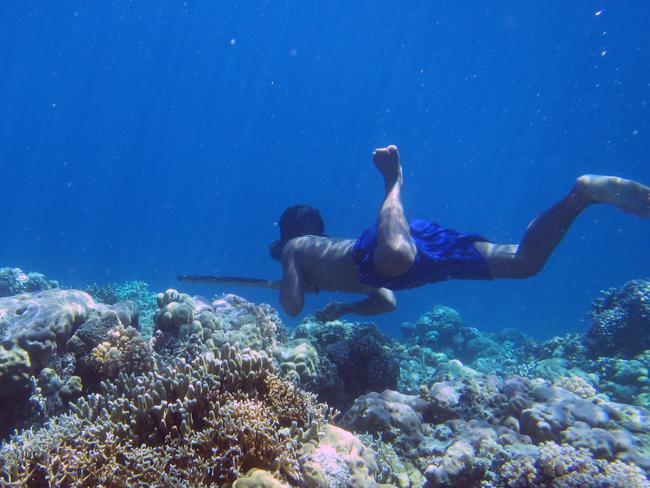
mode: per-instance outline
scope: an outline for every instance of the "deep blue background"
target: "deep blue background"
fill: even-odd
[[[329,234],[356,237],[375,217],[383,188],[369,156],[374,147],[394,143],[400,146],[405,172],[405,203],[409,216],[431,218],[462,231],[481,233],[496,241],[517,242],[530,219],[568,191],[575,176],[587,172],[617,174],[649,182],[650,6],[646,1],[526,2],[489,2],[211,2],[3,2],[0,11],[0,159],[1,211],[0,264],[40,271],[69,285],[83,287],[88,281],[148,280],[156,291],[171,287],[209,295],[217,290],[176,284],[176,273],[217,273],[277,277],[280,267],[268,258],[267,243],[278,236],[274,223],[285,206],[298,202],[320,206]],[[457,307],[469,325],[490,329],[513,325],[537,336],[584,328],[589,303],[599,290],[633,278],[650,276],[650,223],[604,207],[590,209],[581,217],[542,274],[528,281],[443,283],[399,294],[400,310],[377,321],[393,331],[403,320],[413,320],[437,302]],[[274,292],[241,290],[245,297],[279,306]],[[308,298],[308,312],[335,297]]]

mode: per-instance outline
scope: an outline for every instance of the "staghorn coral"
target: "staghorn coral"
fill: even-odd
[[[198,357],[191,363],[180,360],[155,372],[137,375],[121,373],[113,383],[102,382],[102,394],[93,394],[81,399],[73,406],[73,414],[63,416],[43,431],[25,433],[4,447],[0,455],[0,480],[36,487],[47,477],[52,486],[74,486],[78,479],[85,485],[131,486],[149,484],[161,486],[205,486],[232,482],[251,469],[258,468],[272,473],[285,482],[301,479],[300,448],[311,439],[316,439],[319,428],[330,416],[326,405],[317,403],[315,397],[276,377],[267,354],[246,349],[241,351],[227,344]],[[49,437],[57,440],[33,446],[28,439]],[[52,425],[74,425],[74,429],[53,428]]]
[[[151,344],[147,341],[132,327],[126,327],[119,325],[107,331],[107,341],[101,343],[94,348],[91,353],[91,363],[103,378],[115,378],[119,372],[132,373],[143,373],[154,369],[155,363]]]

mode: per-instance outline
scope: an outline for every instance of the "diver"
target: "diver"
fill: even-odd
[[[623,211],[650,219],[650,188],[634,181],[612,176],[584,175],[577,178],[571,191],[559,202],[531,222],[519,244],[495,244],[479,235],[460,233],[427,220],[407,220],[401,200],[403,177],[397,146],[392,145],[373,151],[373,162],[384,178],[385,192],[376,223],[364,231],[359,239],[332,238],[324,234],[324,224],[318,210],[304,205],[293,206],[285,210],[279,222],[281,238],[270,245],[271,256],[282,263],[283,275],[280,286],[280,303],[289,315],[296,316],[304,307],[304,294],[321,290],[364,294],[368,297],[351,303],[333,302],[315,314],[317,319],[324,321],[334,320],[346,314],[371,315],[388,312],[397,308],[394,291],[451,279],[465,279],[482,280],[527,278],[539,272],[576,217],[590,205],[601,203],[612,205]]]

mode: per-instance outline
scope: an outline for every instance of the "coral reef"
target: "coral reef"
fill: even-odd
[[[154,369],[155,364],[152,345],[142,337],[135,328],[131,327],[126,328],[121,324],[108,331],[106,340],[95,347],[91,353],[91,363],[102,378],[114,378],[120,373],[143,373]]]
[[[19,268],[14,268],[4,267],[0,269],[0,297],[6,297],[28,292],[35,292],[58,288],[59,285],[57,281],[47,280],[43,274],[34,272],[25,273]]]
[[[617,356],[628,358],[637,355],[650,348],[650,281],[642,280],[634,280],[626,283],[621,287],[607,290],[602,292],[600,297],[593,302],[591,315],[592,319],[592,324],[586,335],[588,353],[593,357],[605,356],[610,357]]]
[[[332,425],[326,425],[323,430],[322,435],[317,443],[308,443],[304,449],[305,459],[303,466],[305,482],[307,486],[318,488],[332,488],[365,487],[376,486],[375,478],[378,470],[373,451],[365,447],[361,441],[351,433]]]
[[[536,343],[517,330],[488,333],[464,325],[458,311],[437,305],[412,324],[404,324],[401,342],[384,335],[374,324],[337,321],[322,323],[309,316],[289,334],[274,309],[228,294],[209,300],[170,289],[157,295],[150,334],[141,328],[140,311],[148,290],[142,282],[89,288],[97,300],[82,291],[55,289],[0,298],[0,436],[17,429],[0,447],[0,486],[100,486],[347,487],[468,487],[481,488],[541,486],[650,487],[650,410],[650,348],[644,344],[647,282],[639,280],[606,292],[594,302],[592,327],[587,334],[573,333]],[[641,337],[640,346],[620,345],[631,331]]]
[[[422,422],[430,407],[426,401],[416,396],[403,394],[390,390],[386,390],[380,394],[373,392],[359,397],[338,422],[341,426],[359,432],[370,432],[381,435],[382,440],[393,441],[398,438],[402,441],[412,445],[421,442],[423,435]]]
[[[507,461],[502,465],[497,473],[491,473],[492,479],[481,484],[481,488],[494,488],[502,486],[524,487],[530,486],[576,487],[645,488],[650,487],[650,483],[638,467],[618,461],[612,462],[600,459],[596,459],[585,449],[581,448],[577,449],[568,445],[560,445],[551,441],[542,443],[524,458],[506,455]]]
[[[276,311],[266,304],[257,306],[236,295],[228,294],[216,299],[211,303],[202,297],[192,297],[169,288],[166,292],[157,294],[158,309],[154,315],[155,330],[154,335],[156,351],[163,355],[191,358],[207,347],[219,346],[225,343],[238,344],[242,347],[250,347],[254,349],[264,349],[275,345],[278,341],[286,338],[286,330]]]
[[[56,354],[59,346],[66,343],[77,327],[86,321],[94,310],[98,308],[93,299],[86,293],[76,290],[64,290],[54,289],[35,293],[26,293],[10,297],[0,298],[0,341],[5,342],[15,342],[29,353],[31,362],[37,365],[44,364],[51,356]]]
[[[30,377],[31,365],[28,353],[23,349],[14,345],[13,347],[7,348],[0,346],[0,399],[14,396],[26,393],[30,390]]]
[[[273,374],[269,357],[262,351],[240,350],[227,344],[188,363],[180,360],[156,373],[120,375],[115,382],[102,382],[102,393],[85,396],[74,406],[73,413],[62,416],[40,431],[23,433],[2,448],[1,478],[6,482],[35,486],[46,480],[53,486],[69,486],[76,480],[84,480],[85,484],[129,485],[147,483],[159,485],[188,484],[203,486],[231,482],[253,468],[266,470],[287,481],[302,479],[301,448],[311,440],[318,440],[318,432],[328,417],[327,407]]]
[[[520,372],[521,363],[534,354],[535,344],[518,331],[507,329],[495,334],[484,333],[475,328],[464,326],[460,313],[448,307],[437,305],[419,318],[415,324],[405,322],[400,329],[405,338],[400,351],[401,361],[400,391],[416,393],[421,385],[429,384],[435,379],[441,379],[441,367],[446,368],[452,359],[460,361],[473,370],[488,374],[511,374]],[[457,372],[450,370],[451,377]]]
[[[136,304],[140,319],[140,329],[144,336],[151,336],[153,332],[153,315],[157,309],[156,302],[156,294],[150,291],[148,283],[138,280],[132,280],[121,283],[109,283],[101,286],[95,283],[88,285],[85,291],[89,294],[97,301],[109,305],[114,305],[120,302],[132,302]]]
[[[313,388],[323,400],[329,404],[342,409],[348,407],[356,397],[370,391],[382,391],[386,389],[396,389],[400,373],[398,360],[391,350],[394,341],[384,334],[373,324],[354,324],[337,321],[323,323],[307,318],[295,331],[292,337],[306,339],[316,348],[320,361],[318,376],[313,383]]]
[[[318,353],[315,347],[307,339],[297,339],[286,342],[286,345],[274,348],[274,357],[276,357],[285,376],[292,376],[296,380],[306,384],[312,384],[316,379],[319,371],[320,361]]]

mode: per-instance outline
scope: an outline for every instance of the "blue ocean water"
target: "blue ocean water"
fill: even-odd
[[[409,217],[430,218],[461,231],[480,233],[497,242],[517,242],[530,219],[563,196],[581,173],[614,174],[649,182],[650,97],[650,5],[643,1],[509,2],[468,2],[5,2],[0,8],[4,26],[0,31],[0,171],[2,229],[0,266],[17,266],[83,289],[86,283],[144,279],[157,291],[171,287],[208,296],[223,290],[178,284],[174,277],[181,272],[279,277],[280,267],[268,257],[267,243],[277,238],[276,220],[287,205],[305,203],[321,208],[328,234],[355,237],[376,217],[383,185],[369,158],[373,148],[393,143],[400,147],[405,171],[404,200]],[[439,303],[459,309],[467,324],[487,330],[514,326],[536,337],[585,328],[589,304],[600,289],[650,275],[650,223],[601,206],[582,214],[541,275],[524,281],[442,283],[400,293],[398,311],[375,320],[389,332]],[[229,288],[249,299],[279,305],[275,292]],[[307,299],[305,314],[339,297],[325,294]]]

